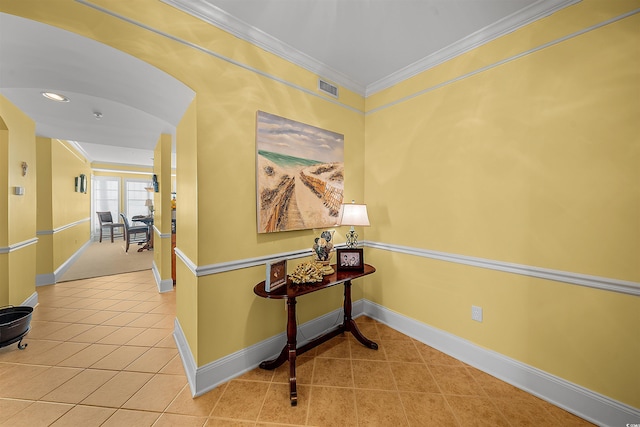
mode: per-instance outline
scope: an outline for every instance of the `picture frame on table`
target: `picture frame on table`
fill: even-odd
[[[336,250],[337,258],[336,262],[338,271],[363,271],[364,269],[363,248],[339,248]]]
[[[265,291],[270,292],[275,290],[287,284],[287,259],[278,259],[266,263],[266,270]]]

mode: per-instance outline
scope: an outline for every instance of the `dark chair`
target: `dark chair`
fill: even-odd
[[[140,244],[148,242],[149,238],[149,227],[145,225],[143,226],[130,226],[128,221],[124,214],[121,213],[120,215],[123,220],[125,226],[124,229],[125,235],[126,247],[125,251],[128,252],[129,247],[131,243],[136,243]]]
[[[125,225],[122,223],[114,223],[112,218],[111,211],[105,212],[96,212],[98,216],[100,229],[100,234],[99,241],[102,242],[103,234],[103,230],[106,229],[110,230],[111,241],[113,244],[114,240],[114,229],[122,228],[123,238],[125,237],[124,233],[124,229]]]

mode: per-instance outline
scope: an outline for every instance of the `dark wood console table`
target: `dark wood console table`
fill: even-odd
[[[271,299],[287,299],[287,342],[278,357],[272,360],[262,362],[259,366],[263,369],[271,370],[276,368],[288,360],[290,367],[290,399],[292,407],[297,405],[296,370],[296,357],[336,336],[345,332],[350,332],[361,343],[368,348],[378,350],[378,345],[362,335],[352,317],[351,280],[371,274],[376,271],[373,266],[366,264],[363,271],[336,271],[332,274],[325,276],[322,282],[298,285],[294,284],[288,279],[287,284],[271,292],[265,292],[265,281],[254,286],[254,293],[261,297]],[[314,339],[301,347],[297,349],[297,330],[295,306],[297,297],[331,287],[339,284],[344,284],[344,314],[343,323],[336,328]],[[336,265],[332,265],[333,269],[336,270]]]

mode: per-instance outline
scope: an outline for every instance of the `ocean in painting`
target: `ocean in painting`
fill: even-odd
[[[284,167],[303,167],[310,166],[323,163],[315,160],[305,159],[287,155],[262,150],[258,150],[258,155],[262,156],[279,166]]]

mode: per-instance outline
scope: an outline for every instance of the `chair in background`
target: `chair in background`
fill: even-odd
[[[114,229],[122,229],[123,239],[125,236],[124,229],[126,224],[120,223],[114,223],[112,218],[111,211],[105,212],[96,212],[98,216],[100,229],[100,233],[99,242],[102,242],[103,234],[103,229],[109,229],[111,238],[111,243],[115,242],[114,241]]]
[[[141,226],[130,226],[128,221],[125,215],[121,213],[120,215],[125,225],[124,229],[125,235],[126,247],[125,251],[128,252],[129,247],[131,243],[136,243],[140,244],[148,242],[149,238],[149,227],[145,225]]]

